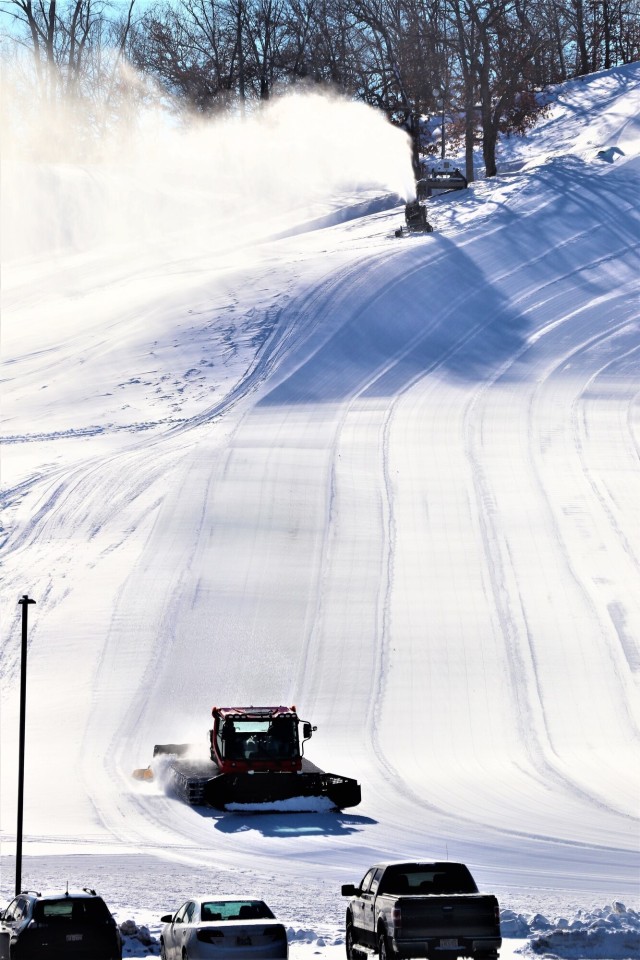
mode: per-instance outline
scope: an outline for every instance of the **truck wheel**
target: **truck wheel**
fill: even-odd
[[[386,936],[384,932],[380,932],[378,939],[378,954],[379,960],[392,960],[391,956],[391,952],[388,945]]]
[[[345,943],[345,947],[347,960],[355,960],[354,947],[353,926],[350,922],[346,924]]]

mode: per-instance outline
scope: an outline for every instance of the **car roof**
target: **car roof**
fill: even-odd
[[[244,902],[264,902],[261,897],[251,895],[245,896],[240,895],[238,896],[224,896],[212,894],[213,895],[200,895],[191,897],[190,899],[197,902]]]
[[[72,889],[67,891],[53,890],[34,891],[30,890],[22,891],[17,896],[27,896],[36,899],[58,899],[79,898],[92,899],[100,896],[94,892],[86,890],[74,890]]]
[[[380,868],[395,867],[403,868],[414,867],[436,867],[440,869],[449,866],[465,866],[461,863],[452,861],[434,861],[421,860],[417,861],[390,861],[378,863],[372,866],[376,869]]]
[[[271,719],[277,716],[296,716],[296,711],[294,706],[290,707],[279,705],[281,706],[245,707],[218,707],[214,706],[212,709],[212,715],[218,715],[222,720],[228,717],[235,718],[233,717],[257,720],[266,720]]]

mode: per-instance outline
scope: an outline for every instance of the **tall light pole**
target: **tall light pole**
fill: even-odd
[[[23,821],[24,784],[24,770],[26,711],[26,687],[28,606],[37,602],[25,595],[18,602],[22,607],[21,677],[20,692],[19,747],[18,792],[17,817],[15,895],[19,894],[21,889]]]

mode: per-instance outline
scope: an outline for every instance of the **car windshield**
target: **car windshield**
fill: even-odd
[[[218,748],[225,759],[266,759],[278,760],[296,758],[299,753],[297,719],[292,716],[277,716],[272,719],[266,718],[245,718],[236,716],[227,717],[219,729],[217,738]]]
[[[453,894],[468,894],[477,892],[477,888],[467,868],[461,864],[426,864],[396,868],[391,868],[386,871],[379,892],[401,895]]]
[[[250,919],[273,919],[274,915],[264,902],[255,900],[241,900],[237,901],[206,901],[201,904],[201,921],[230,921]]]
[[[62,899],[37,901],[34,905],[33,918],[36,922],[45,923],[57,922],[92,923],[103,921],[109,918],[109,913],[105,903],[100,898],[80,898],[66,897]]]

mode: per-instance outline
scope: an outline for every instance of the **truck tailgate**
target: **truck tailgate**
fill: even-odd
[[[401,897],[398,901],[400,912],[400,931],[395,932],[398,939],[424,939],[436,937],[486,937],[498,932],[499,926],[496,917],[497,900],[491,895],[471,895]]]

